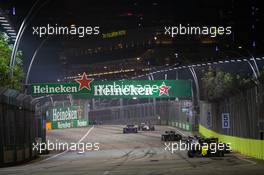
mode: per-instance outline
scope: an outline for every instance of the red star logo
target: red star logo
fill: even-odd
[[[160,90],[159,95],[160,96],[164,94],[168,96],[169,96],[169,89],[172,87],[168,86],[165,86],[167,85],[163,82],[161,86],[159,88],[159,92]]]
[[[79,83],[79,91],[83,89],[83,88],[87,88],[88,90],[92,90],[91,89],[90,85],[93,80],[94,79],[88,79],[86,74],[85,71],[80,79],[75,79],[75,81]]]

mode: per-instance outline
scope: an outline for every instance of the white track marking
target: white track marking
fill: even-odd
[[[38,164],[42,162],[44,162],[51,159],[55,158],[68,152],[70,150],[66,150],[60,153],[50,157],[46,159],[44,159],[40,161],[35,162],[31,164],[22,165],[23,167],[24,168],[19,168],[15,170],[17,171],[24,171],[25,169],[26,168],[31,166],[37,163]],[[87,132],[77,143],[79,143],[88,136],[88,135],[94,127],[94,124]],[[11,170],[7,168],[9,167],[5,167],[2,169],[0,169],[0,172],[8,172]]]
[[[108,175],[109,173],[109,171],[106,171],[102,174],[104,175]]]
[[[254,161],[246,159],[236,155],[234,155],[237,159],[248,162],[252,165],[255,165],[258,164]],[[236,165],[239,166],[246,166],[244,165]]]
[[[67,153],[69,150],[68,149],[60,153],[50,157],[39,162],[43,162],[54,158],[63,154]],[[94,128],[94,124],[87,132],[77,143],[78,144],[84,140],[92,130]]]
[[[87,132],[78,142],[79,143],[83,141],[88,135],[94,127],[94,126],[93,124],[92,128],[90,128]]]

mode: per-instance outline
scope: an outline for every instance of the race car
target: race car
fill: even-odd
[[[187,153],[188,157],[192,158],[195,157],[223,157],[225,153],[230,153],[229,145],[228,145],[224,143],[218,142],[218,138],[208,138],[194,137],[190,137],[187,141],[186,143],[189,144],[189,149]],[[219,147],[219,144],[223,145],[221,146],[223,147]]]
[[[126,133],[137,133],[138,131],[137,127],[134,125],[127,125],[124,129],[123,127],[123,131],[124,135]]]
[[[166,131],[164,132],[166,133],[161,135],[161,140],[164,141],[179,141],[183,138],[182,137],[180,134],[176,134],[175,131]]]
[[[147,131],[154,131],[155,129],[154,125],[147,125],[146,123],[142,123],[138,125],[138,130]]]

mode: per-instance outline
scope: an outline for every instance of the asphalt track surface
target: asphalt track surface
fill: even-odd
[[[206,174],[243,174],[248,175],[259,174],[263,175],[264,169],[264,161],[248,158],[236,153],[229,154],[224,157],[204,158],[188,158],[185,151],[177,151],[173,154],[164,148],[166,147],[160,138],[160,134],[169,129],[170,130],[174,128],[163,126],[156,126],[157,131],[140,132],[136,134],[123,134],[122,131],[123,126],[106,126],[102,125],[98,126],[85,128],[78,128],[58,130],[51,130],[47,132],[47,137],[50,141],[54,142],[58,141],[71,143],[72,142],[93,143],[98,142],[100,149],[97,151],[93,150],[82,153],[78,153],[78,151],[68,151],[52,152],[47,156],[42,156],[42,158],[23,165],[3,168],[0,169],[0,174],[37,174],[41,175],[52,174],[58,174],[65,175],[69,174],[102,175],[159,175],[182,174],[187,175],[191,174],[195,175]],[[191,133],[177,131],[186,136]]]

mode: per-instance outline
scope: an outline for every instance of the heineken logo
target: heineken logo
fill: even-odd
[[[60,107],[50,108],[47,113],[47,120],[51,121],[52,125],[52,129],[56,129],[61,128],[59,129],[65,128],[80,127],[87,126],[88,124],[88,120],[84,118],[83,106],[78,106],[74,105],[72,106],[64,107]]]
[[[69,122],[57,122],[57,127],[58,129],[62,129],[71,128],[71,122],[67,121]]]
[[[110,96],[108,95],[115,96],[151,96],[156,93],[158,92],[160,97],[161,96],[164,94],[168,96],[169,96],[169,92],[170,86],[166,86],[165,82],[163,82],[161,86],[155,85],[143,85],[139,84],[135,85],[129,85],[122,83],[117,84],[116,82],[113,82],[113,84],[107,85],[95,85],[94,88],[94,96]]]
[[[88,126],[88,121],[83,119],[77,119],[79,120],[75,120],[59,121],[52,121],[52,129],[58,129],[73,128],[83,127]]]
[[[93,80],[94,79],[91,79],[87,78],[87,77],[86,73],[83,73],[82,77],[79,79],[74,80],[78,83],[79,83],[79,91],[83,89],[84,88],[89,89],[87,90],[91,90],[91,86],[90,85]]]
[[[133,80],[111,81],[95,81],[94,79],[88,78],[84,72],[81,77],[77,79],[73,82],[68,83],[64,83],[32,84],[32,95],[62,94],[66,94],[81,95],[93,98],[94,97],[106,97],[131,98],[136,97],[143,98],[147,98],[154,97],[152,98],[185,97],[191,97],[191,82],[186,80]]]
[[[164,94],[168,96],[169,96],[169,89],[172,87],[168,86],[165,86],[167,85],[163,82],[161,86],[159,88],[159,96],[160,96]]]
[[[33,94],[58,94],[65,93],[67,94],[72,93],[76,93],[83,89],[91,90],[91,85],[90,85],[93,80],[94,79],[88,79],[86,73],[83,73],[82,77],[79,79],[74,80],[80,85],[78,86],[68,86],[65,84],[46,84],[45,86],[37,85],[33,86]]]
[[[66,108],[53,108],[52,111],[52,121],[59,121],[72,120],[80,118],[80,113],[78,108],[76,107],[71,107]]]
[[[78,92],[78,91],[77,87],[68,87],[64,85],[60,84],[55,85],[51,86],[47,84],[47,85],[44,86],[38,85],[33,86],[33,94],[53,94],[74,93]]]

